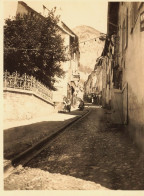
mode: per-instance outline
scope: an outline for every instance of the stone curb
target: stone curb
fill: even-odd
[[[9,173],[13,171],[11,170],[15,169],[13,168],[21,164],[22,165],[24,165],[25,164],[33,158],[36,153],[34,153],[34,151],[38,151],[37,155],[38,154],[40,153],[39,150],[40,148],[43,149],[42,146],[43,148],[46,144],[46,143],[50,141],[62,132],[71,125],[76,122],[77,122],[83,118],[88,114],[89,114],[90,110],[86,110],[86,112],[85,112],[81,115],[74,117],[74,119],[73,119],[66,124],[61,126],[61,127],[55,129],[50,135],[43,139],[38,142],[31,147],[26,150],[15,157],[5,165],[4,166],[4,178],[6,178],[8,174]],[[28,160],[26,158],[32,154],[33,153],[35,154],[28,159],[30,160],[26,161]],[[25,160],[22,160],[23,159]]]

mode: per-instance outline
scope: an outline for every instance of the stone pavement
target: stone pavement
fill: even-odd
[[[92,108],[92,110],[88,116],[80,121],[70,128],[66,130],[63,134],[59,136],[51,146],[47,148],[33,160],[27,165],[31,168],[35,168],[39,169],[53,173],[65,175],[93,182],[109,189],[120,190],[144,190],[144,182],[143,178],[144,174],[144,155],[136,146],[130,139],[125,129],[123,129],[123,126],[112,124],[111,125],[110,120],[111,114],[100,108]]]
[[[97,190],[101,189],[120,190],[144,190],[144,183],[143,179],[144,173],[144,155],[129,138],[126,130],[124,130],[122,126],[111,124],[111,114],[103,109],[99,108],[93,106],[89,115],[68,129],[51,143],[51,145],[45,149],[36,157],[28,163],[27,167],[20,167],[16,168],[14,173],[4,180],[5,190]]]
[[[5,163],[9,160],[13,158],[25,150],[31,147],[36,143],[43,139],[43,138],[47,137],[57,130],[66,125],[72,121],[79,116],[83,115],[87,110],[86,108],[84,111],[74,110],[69,113],[60,113],[54,112],[47,116],[36,119],[30,120],[21,121],[17,121],[5,122],[4,125],[4,153]]]

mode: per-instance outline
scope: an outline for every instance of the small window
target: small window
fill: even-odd
[[[144,10],[140,15],[140,30],[141,32],[144,31]]]
[[[122,51],[125,52],[123,51],[127,48],[128,42],[128,10],[127,8],[126,16],[123,22],[122,29]]]

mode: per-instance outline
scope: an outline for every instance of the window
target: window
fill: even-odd
[[[140,15],[140,30],[141,32],[144,31],[144,10]]]
[[[128,10],[127,8],[126,15],[126,16],[123,22],[122,27],[122,51],[125,52],[123,51],[127,48],[128,42]]]

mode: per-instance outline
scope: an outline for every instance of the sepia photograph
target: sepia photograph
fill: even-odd
[[[128,191],[132,191],[132,195],[136,191],[140,191],[138,195],[144,195],[144,81],[144,1],[118,1],[96,0],[28,0],[18,1],[2,0],[3,55],[2,88],[3,103],[3,122],[2,139],[3,147],[2,153],[3,171],[3,190],[8,192],[25,190],[42,191],[63,190],[74,191],[103,191],[109,194],[113,191],[124,191],[123,195]]]

